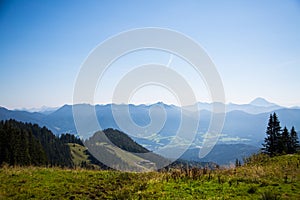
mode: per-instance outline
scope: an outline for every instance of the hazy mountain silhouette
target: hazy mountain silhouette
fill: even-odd
[[[267,125],[267,121],[270,113],[276,111],[281,121],[281,125],[290,128],[293,124],[297,130],[300,126],[300,109],[283,108],[267,101],[261,98],[257,98],[249,104],[243,105],[229,104],[226,110],[235,109],[227,112],[224,127],[219,142],[224,144],[237,143],[241,143],[260,146],[265,136],[265,130]],[[164,126],[159,132],[143,138],[133,137],[137,142],[145,146],[150,150],[154,150],[159,147],[168,144],[175,135],[180,126],[181,116],[181,109],[177,106],[160,103],[150,105],[137,105],[129,104],[129,111],[133,121],[140,126],[147,126],[151,121],[149,114],[151,107],[156,106],[160,106],[165,109],[166,119]],[[24,111],[14,111],[0,107],[0,120],[3,120],[12,118],[20,121],[36,123],[47,127],[56,134],[67,133],[77,134],[72,111],[72,105],[65,105],[50,114],[46,115],[41,113],[32,113]],[[80,104],[75,106],[81,109],[89,108],[95,109],[96,114],[102,130],[109,128],[117,129],[128,133],[129,131],[123,130],[119,127],[114,119],[111,104],[105,105],[97,105],[94,107],[88,104]],[[210,108],[211,104],[205,103],[200,103],[197,105],[201,108],[199,126],[195,141],[192,146],[200,146],[203,139],[203,135],[207,132],[211,116]],[[127,105],[114,105],[113,106],[117,114],[120,109]],[[254,108],[264,110],[265,112],[254,114],[245,110],[254,112]],[[155,117],[161,113],[154,110],[151,116]],[[89,116],[85,116],[85,120],[89,122]],[[267,107],[260,107],[264,105]]]
[[[250,106],[251,105],[257,106],[264,107],[279,106],[275,104],[270,102],[263,98],[259,97],[250,102]]]
[[[200,149],[196,148],[190,149],[185,152],[181,157],[182,159],[187,160],[201,162],[206,162],[208,161],[217,163],[221,165],[225,165],[234,164],[235,160],[238,159],[243,162],[243,158],[249,157],[251,155],[258,152],[259,148],[254,146],[243,144],[220,144],[215,146],[214,147],[210,153],[204,158],[200,159],[199,157],[199,153]]]

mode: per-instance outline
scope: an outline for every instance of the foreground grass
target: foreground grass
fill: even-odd
[[[177,171],[161,173],[156,172],[140,173],[131,173],[111,171],[74,170],[54,168],[38,168],[34,167],[18,168],[5,167],[0,169],[0,199],[92,199],[277,199],[300,199],[300,155],[286,155],[281,157],[259,159],[259,160],[245,166],[234,169],[227,169],[211,171],[201,170],[197,174],[187,173]]]

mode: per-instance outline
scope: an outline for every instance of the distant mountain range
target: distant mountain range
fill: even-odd
[[[43,107],[35,108],[30,108],[28,109],[29,108],[14,109],[17,111],[21,111],[34,112],[38,112],[43,114],[47,114],[46,115],[51,113],[57,110],[60,107],[53,107],[41,106]]]
[[[251,114],[258,114],[262,113],[269,112],[280,109],[284,108],[286,108],[270,102],[268,102],[268,101],[260,97],[255,99],[248,104],[238,104],[230,103],[226,105],[226,112],[237,111],[242,111]],[[200,110],[211,110],[212,106],[212,104],[210,103],[200,103],[202,102],[198,103],[198,106]]]
[[[219,145],[215,145],[211,152],[204,158],[200,159],[199,156],[199,151],[201,151],[197,148],[192,148],[187,150],[181,157],[181,159],[186,160],[200,162],[207,162],[207,161],[216,163],[220,165],[234,165],[236,159],[243,163],[243,159],[248,157],[253,154],[258,152],[259,148],[257,147],[245,144],[217,144]]]
[[[300,109],[294,108],[286,108],[269,102],[261,98],[258,98],[248,104],[239,105],[237,104],[230,104],[226,105],[226,114],[224,127],[219,139],[218,144],[246,144],[256,148],[260,147],[263,141],[268,120],[270,113],[275,112],[278,114],[281,125],[290,128],[294,125],[297,131],[300,126]],[[181,108],[173,105],[168,105],[160,103],[149,105],[137,105],[129,104],[129,110],[133,121],[140,126],[145,126],[150,123],[149,111],[152,106],[160,106],[165,109],[166,119],[164,126],[158,133],[151,134],[146,137],[131,137],[138,143],[150,150],[155,151],[169,143],[175,136],[180,125],[181,117]],[[37,123],[41,126],[45,126],[50,129],[53,133],[58,134],[65,133],[78,134],[75,127],[71,105],[65,105],[50,113],[21,111],[9,110],[0,106],[0,120],[5,120],[10,118],[25,122]],[[102,129],[113,128],[128,133],[128,131],[120,129],[114,119],[111,104],[94,106],[87,104],[82,104],[78,105],[73,105],[83,108],[95,108],[97,117]],[[211,110],[212,104],[206,103],[197,103],[200,110],[200,118],[199,127],[193,143],[190,147],[191,149],[201,147],[204,135],[207,132],[212,115]],[[118,114],[118,109],[128,105],[114,105],[114,109]],[[87,121],[90,116],[86,116]],[[158,114],[154,112],[153,115]]]

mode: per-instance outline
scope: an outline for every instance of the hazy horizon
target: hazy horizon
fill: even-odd
[[[0,105],[0,107],[3,107],[10,110],[23,110],[32,112],[39,111],[47,110],[58,109],[66,105],[67,105],[71,106],[75,104],[70,104],[67,103],[63,104],[55,106],[50,106],[44,105],[40,107],[20,107],[14,108],[6,107],[2,105]],[[129,105],[129,104],[137,106],[140,105],[145,105],[147,106],[155,104],[162,103],[166,105],[173,105],[178,107],[182,106],[178,104],[172,104],[166,103],[162,101],[155,101],[157,102],[139,103],[114,103],[110,102],[104,103],[97,103],[91,104],[87,103],[83,103],[81,104],[93,105],[91,106],[101,105],[101,106],[113,104],[120,105],[124,104],[125,105]],[[251,100],[251,101],[243,103],[230,102],[226,102],[226,105],[232,104],[239,105],[247,105],[253,103],[251,102],[257,99],[263,99],[270,103],[275,104],[278,106],[289,108],[298,107],[300,107],[300,105],[289,105],[291,106],[286,105],[282,105],[264,98],[262,97],[258,97],[256,98]],[[198,103],[210,104],[213,102],[208,102],[198,101]]]

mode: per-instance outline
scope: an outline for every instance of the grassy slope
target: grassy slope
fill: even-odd
[[[130,173],[110,171],[73,170],[53,168],[11,168],[5,167],[0,170],[0,198],[25,199],[32,198],[41,199],[45,198],[50,199],[89,199],[93,198],[104,199],[154,199],[158,198],[165,199],[259,199],[268,192],[276,194],[283,199],[300,199],[300,155],[286,155],[269,159],[263,159],[252,164],[235,169],[218,170],[210,173],[203,170],[199,171],[200,175],[195,176],[177,172],[169,173],[147,172],[149,173]]]
[[[88,157],[89,157],[85,152],[85,151],[87,148],[78,144],[72,143],[67,144],[69,145],[71,151],[72,159],[76,167],[80,167],[80,165],[82,162],[86,162],[88,164],[86,165],[94,166],[95,169],[99,169],[99,166],[91,164],[91,162]],[[135,166],[135,163],[139,163],[138,162],[143,160],[143,159],[139,157],[132,154],[127,153],[127,152],[117,148],[108,144],[100,144],[98,145],[103,145],[106,147],[105,150],[108,151],[115,156],[116,156],[123,160],[130,166]]]
[[[78,144],[72,143],[67,144],[69,145],[71,151],[72,159],[73,163],[77,166],[80,166],[81,163],[85,161],[86,162],[90,163],[88,159],[88,155],[85,153],[86,149],[87,148]]]
[[[152,169],[155,167],[155,163],[152,162],[158,162],[166,162],[166,160],[159,156],[150,152],[147,152],[147,154],[141,154],[129,153],[115,146],[103,142],[101,143],[96,143],[97,146],[101,148],[101,153],[102,151],[103,156],[110,157],[114,157],[119,158],[122,163],[123,161],[127,165],[133,169],[135,169],[141,171],[149,171],[149,168]],[[87,148],[78,144],[72,143],[68,143],[69,146],[71,151],[72,159],[72,160],[76,167],[80,167],[82,162],[85,162],[87,167],[89,167],[89,169],[100,169],[100,167],[94,164],[93,165],[90,159],[89,161],[89,156],[86,152]],[[144,165],[142,161],[146,160],[150,161],[145,164]],[[154,166],[148,165],[152,163],[153,165]]]

